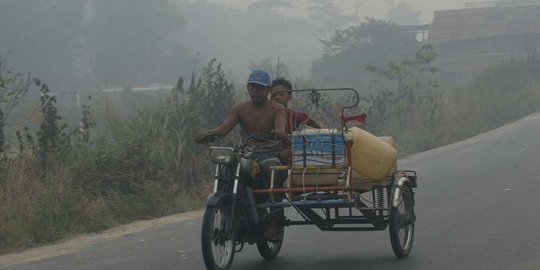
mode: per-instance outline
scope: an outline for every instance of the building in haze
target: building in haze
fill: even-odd
[[[466,9],[435,11],[433,22],[430,26],[427,42],[435,45],[439,54],[438,61],[443,72],[454,73],[467,73],[477,71],[491,64],[496,64],[509,59],[524,60],[532,56],[537,56],[540,51],[540,0],[509,0],[507,1],[473,2],[466,4]]]
[[[536,5],[540,5],[540,0],[500,0],[498,1],[485,1],[469,2],[465,3],[465,7],[468,8],[474,8],[493,7],[502,7],[519,6]]]

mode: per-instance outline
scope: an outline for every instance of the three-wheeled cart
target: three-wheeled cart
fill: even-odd
[[[284,226],[301,225],[314,225],[323,231],[380,231],[389,228],[391,243],[395,255],[400,258],[408,257],[413,245],[415,216],[414,209],[414,194],[413,189],[417,187],[417,176],[414,170],[397,170],[397,161],[383,179],[373,179],[360,175],[354,171],[352,159],[354,142],[347,138],[348,127],[345,114],[347,110],[356,106],[358,102],[341,110],[341,126],[336,129],[307,129],[292,132],[289,137],[290,148],[288,165],[274,167],[270,188],[254,189],[254,194],[268,194],[270,201],[257,204],[257,208],[278,209],[292,207],[301,215],[301,220],[284,219]],[[320,108],[319,100],[323,91],[351,91],[353,99],[359,96],[354,89],[311,89],[293,91],[308,94],[310,100]],[[280,174],[287,173],[285,187],[275,188],[275,178]],[[381,140],[395,148],[392,137],[380,137]]]

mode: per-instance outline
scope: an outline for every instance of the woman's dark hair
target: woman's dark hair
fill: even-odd
[[[292,83],[287,80],[283,78],[278,78],[274,80],[273,80],[270,87],[278,86],[282,86],[288,90],[290,92],[292,89]]]

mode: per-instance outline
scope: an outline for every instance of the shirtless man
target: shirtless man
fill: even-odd
[[[234,105],[220,126],[205,131],[201,131],[195,135],[195,141],[199,142],[203,142],[207,137],[212,136],[224,137],[238,124],[240,124],[242,138],[256,134],[272,135],[278,139],[285,137],[286,112],[283,106],[278,103],[268,99],[270,91],[269,87],[271,82],[270,76],[267,72],[260,70],[254,70],[250,75],[247,84],[247,90],[250,97],[249,101],[244,102]],[[257,160],[261,168],[261,174],[265,183],[269,183],[270,179],[271,167],[281,165],[280,159],[276,156],[264,155],[258,155]],[[275,178],[275,183],[277,187],[282,186],[284,179],[279,179]]]

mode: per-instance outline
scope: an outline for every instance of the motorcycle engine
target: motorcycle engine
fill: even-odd
[[[246,178],[254,180],[254,179],[258,179],[260,172],[260,167],[258,163],[254,159],[242,158],[240,161],[240,174],[241,178]]]

